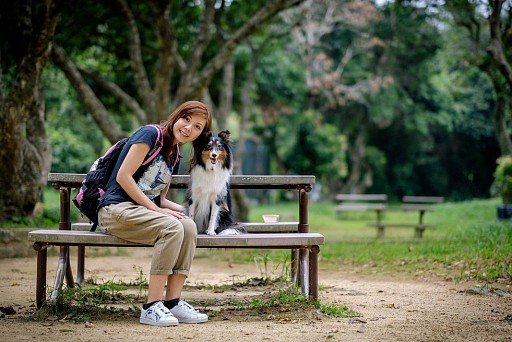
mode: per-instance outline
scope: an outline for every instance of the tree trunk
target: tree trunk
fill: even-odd
[[[42,187],[45,183],[49,165],[49,148],[44,125],[44,108],[43,97],[41,93],[41,74],[48,58],[57,21],[58,8],[58,1],[47,0],[41,9],[40,18],[34,21],[30,12],[31,4],[27,2],[20,5],[25,10],[18,19],[30,24],[32,28],[32,38],[17,68],[16,78],[4,100],[0,105],[0,120],[2,124],[0,131],[0,175],[0,189],[0,220],[4,220],[19,216],[32,215],[37,202],[42,198]]]
[[[240,123],[239,130],[239,137],[237,145],[237,150],[235,155],[234,172],[236,174],[242,174],[242,164],[245,154],[245,146],[247,139],[247,126],[250,114],[253,109],[253,105],[251,95],[255,85],[256,71],[258,64],[259,53],[252,48],[252,57],[250,65],[250,69],[246,80],[243,86],[241,97]],[[244,189],[236,189],[234,192],[234,198],[237,208],[238,218],[242,221],[248,221],[249,209],[249,200]]]
[[[506,85],[501,83],[496,74],[492,71],[488,69],[487,73],[492,82],[496,94],[494,109],[494,123],[497,140],[501,151],[501,155],[512,155],[512,142],[509,131],[510,113],[509,111],[510,107],[510,102],[509,93]]]
[[[227,119],[229,114],[232,109],[233,101],[233,94],[234,72],[234,64],[231,58],[226,63],[226,64],[223,70],[223,81],[222,86],[220,92],[220,96],[218,109],[216,113],[216,118],[218,126],[219,131],[226,130],[227,128]]]
[[[350,161],[350,170],[348,179],[342,188],[342,193],[350,193],[359,194],[364,193],[367,187],[371,186],[373,176],[366,159],[366,138],[367,124],[366,120],[362,120],[360,124],[353,142],[348,149],[348,153]]]

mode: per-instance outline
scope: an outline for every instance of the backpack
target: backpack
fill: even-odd
[[[92,165],[85,178],[76,196],[74,197],[73,202],[82,214],[82,216],[86,216],[93,224],[91,231],[95,231],[98,224],[98,209],[100,198],[104,195],[104,190],[110,178],[121,152],[129,138],[122,139],[110,147],[104,155],[96,160]],[[163,145],[163,136],[160,128],[155,125],[149,125],[156,129],[158,134],[155,146],[149,152],[142,164],[144,166],[150,163],[159,153]]]

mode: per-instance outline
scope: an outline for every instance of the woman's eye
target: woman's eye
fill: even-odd
[[[201,130],[201,126],[197,125],[196,124],[196,129]]]
[[[190,122],[191,118],[188,116],[186,116],[185,119],[187,122]]]

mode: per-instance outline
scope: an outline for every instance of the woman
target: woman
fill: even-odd
[[[131,136],[122,151],[106,188],[106,192],[100,202],[98,215],[99,223],[108,233],[128,241],[154,245],[149,281],[147,303],[142,306],[140,323],[158,326],[168,326],[180,323],[201,323],[208,321],[208,315],[199,312],[180,298],[183,286],[188,274],[195,251],[197,230],[194,221],[184,215],[184,207],[166,199],[172,174],[178,170],[180,156],[179,145],[192,141],[211,130],[211,114],[203,103],[196,101],[182,103],[160,126],[144,126]],[[146,156],[155,149],[158,139],[158,127],[163,135],[163,145],[158,156],[148,165],[142,165]]]

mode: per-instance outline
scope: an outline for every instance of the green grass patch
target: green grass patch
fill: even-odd
[[[318,303],[318,310],[322,313],[329,316],[334,317],[342,318],[353,317],[359,317],[362,315],[361,314],[354,311],[348,307],[344,305],[339,305],[331,303]]]
[[[321,264],[352,265],[372,272],[389,273],[403,272],[417,274],[428,272],[454,279],[477,279],[491,281],[502,279],[510,281],[512,277],[512,221],[499,222],[496,217],[496,208],[500,202],[496,199],[437,204],[433,211],[425,214],[425,222],[434,226],[427,229],[422,240],[415,240],[413,236],[414,228],[386,228],[385,237],[381,239],[376,239],[376,229],[368,226],[368,222],[375,221],[376,217],[375,212],[358,212],[342,213],[338,218],[335,213],[335,204],[330,202],[310,203],[309,208],[310,231],[322,233],[326,239],[320,254]],[[261,214],[279,214],[287,220],[298,220],[298,207],[296,203],[291,202],[256,207],[251,210],[250,221],[261,221]],[[417,222],[419,213],[390,210],[385,213],[384,220],[392,222]],[[279,262],[288,255],[283,251],[274,251],[266,257]],[[249,257],[254,258],[258,251],[254,251]]]
[[[40,320],[57,319],[65,321],[86,322],[93,320],[106,318],[127,317],[125,316],[136,317],[140,312],[139,303],[146,299],[137,294],[127,293],[129,286],[120,282],[112,281],[108,281],[103,284],[79,286],[72,288],[67,287],[61,290],[57,299],[52,302],[48,302],[40,309],[36,312],[35,319]]]
[[[245,310],[254,311],[257,315],[284,312],[295,312],[299,316],[298,312],[306,312],[316,310],[321,313],[328,316],[340,318],[357,317],[362,316],[344,305],[340,305],[332,303],[312,302],[302,295],[296,286],[286,286],[270,296],[265,298],[252,299],[249,301],[239,301],[234,303],[236,310]]]

